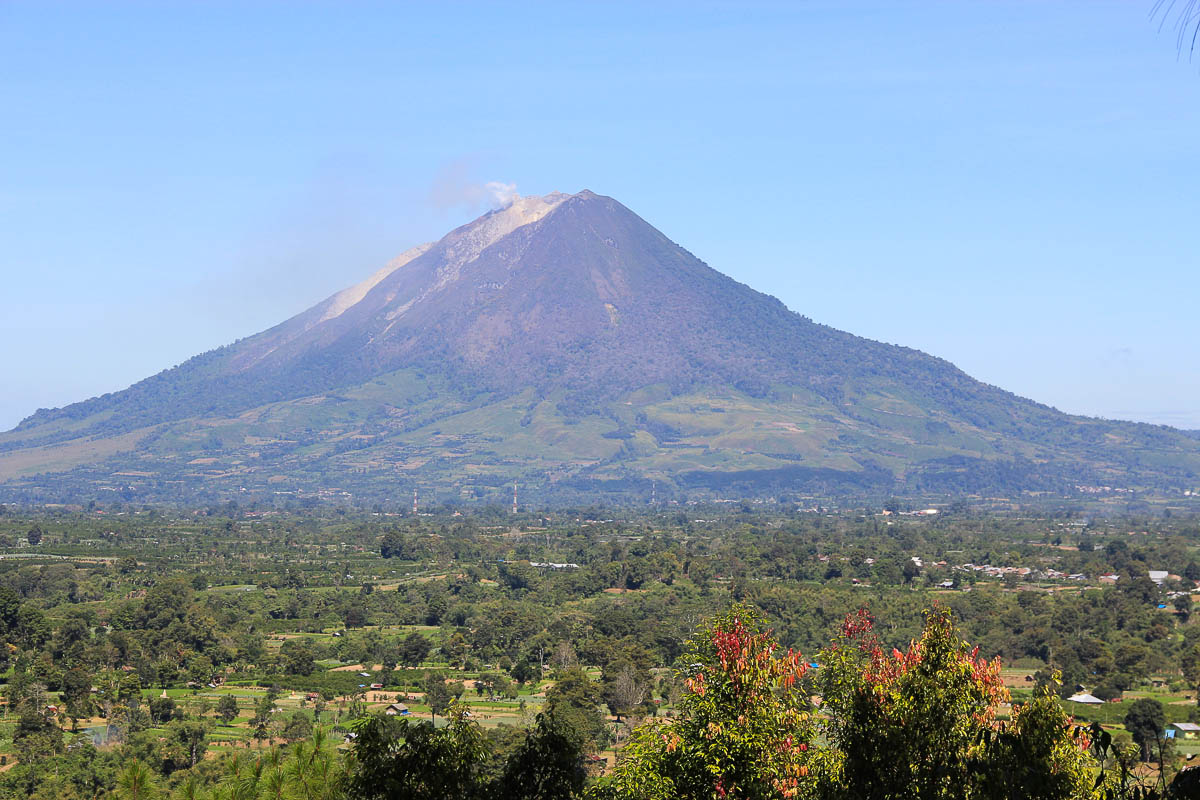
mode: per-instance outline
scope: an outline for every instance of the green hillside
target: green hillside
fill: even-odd
[[[647,387],[583,416],[564,413],[561,397],[539,397],[532,389],[506,396],[455,397],[442,380],[403,370],[345,390],[260,406],[238,414],[177,420],[108,438],[87,438],[0,453],[0,473],[12,490],[64,497],[102,497],[109,491],[145,498],[202,500],[241,495],[352,497],[361,502],[403,501],[416,487],[429,498],[506,502],[516,481],[529,499],[619,494],[641,497],[653,489],[661,497],[798,493],[1017,493],[1031,489],[1071,495],[1080,486],[1107,485],[1149,490],[1169,489],[1172,475],[1196,475],[1197,455],[1185,446],[1136,447],[1129,444],[1157,435],[1168,442],[1175,434],[1134,424],[1067,418],[1074,431],[1060,431],[1042,441],[1015,440],[880,390],[841,407],[801,388],[775,387],[759,398],[730,388],[708,387],[674,395],[664,387]],[[0,434],[0,446],[19,435]]]

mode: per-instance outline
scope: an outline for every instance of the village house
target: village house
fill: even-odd
[[[1189,722],[1178,722],[1167,725],[1166,736],[1167,738],[1195,740],[1200,734],[1200,725]]]

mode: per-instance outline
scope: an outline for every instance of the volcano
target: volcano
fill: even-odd
[[[109,490],[149,500],[191,501],[232,496],[328,495],[380,502],[420,485],[449,500],[496,500],[516,480],[543,500],[640,494],[653,484],[659,496],[835,494],[1181,491],[1200,485],[1200,440],[1169,428],[1072,416],[974,380],[950,363],[915,350],[876,342],[821,325],[711,268],[612,198],[584,191],[523,198],[399,256],[370,277],[269,330],[200,356],[113,394],[34,414],[0,437],[0,479],[6,492],[23,498],[88,498]]]

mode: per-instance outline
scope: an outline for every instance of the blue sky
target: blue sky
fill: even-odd
[[[203,351],[259,331],[375,271],[386,259],[479,214],[469,187],[488,181],[513,182],[522,194],[589,189],[617,198],[712,266],[825,324],[946,357],[976,377],[1071,412],[1200,427],[1200,257],[1200,61],[1178,56],[1171,27],[1160,32],[1150,2],[889,3],[877,3],[206,3],[0,3],[0,366],[0,429],[43,406],[56,406],[122,387]]]

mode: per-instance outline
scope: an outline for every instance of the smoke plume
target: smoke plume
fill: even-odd
[[[468,162],[463,160],[448,165],[441,170],[435,179],[431,192],[431,200],[436,207],[443,211],[465,207],[474,211],[483,208],[504,209],[519,197],[515,183],[505,183],[497,181],[481,182],[475,178]]]
[[[505,208],[513,203],[519,196],[516,190],[516,183],[511,183],[507,184],[493,181],[485,184],[483,188],[487,192],[489,201],[494,209],[500,209]]]

